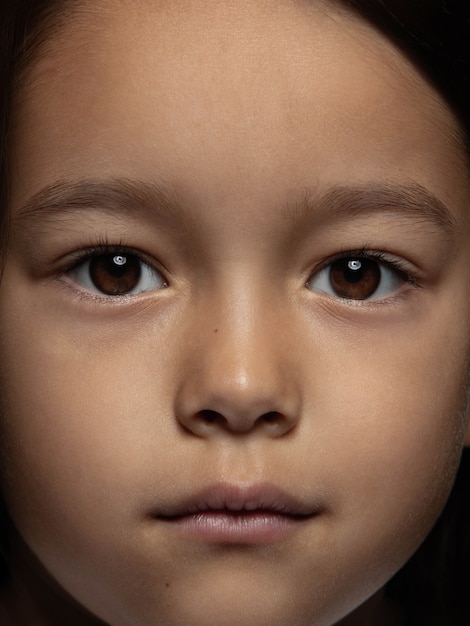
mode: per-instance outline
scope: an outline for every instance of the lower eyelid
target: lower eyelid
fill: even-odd
[[[137,254],[126,251],[115,251],[111,250],[88,255],[84,258],[80,259],[73,264],[73,266],[63,272],[63,276],[67,277],[67,281],[73,283],[78,290],[87,291],[102,298],[109,298],[130,297],[151,291],[160,290],[167,286],[167,281],[160,271],[144,261]],[[91,275],[90,265],[95,260],[102,258],[106,261],[106,257],[113,257],[113,260],[119,257],[123,258],[126,264],[128,259],[135,262],[129,268],[136,270],[136,260],[140,271],[136,277],[137,284],[126,290],[107,291],[99,286]],[[117,282],[120,277],[116,275],[114,278]],[[120,269],[117,263],[114,269]],[[143,283],[139,289],[138,283]]]
[[[363,250],[359,252],[349,252],[332,258],[318,270],[313,273],[304,285],[310,290],[325,294],[333,298],[346,301],[363,302],[373,302],[386,301],[392,297],[400,290],[400,285],[408,284],[418,286],[413,275],[403,267],[404,263],[398,260],[393,262],[385,257],[384,253],[367,253]],[[374,263],[380,268],[379,281],[376,288],[372,291],[370,295],[363,298],[350,295],[341,295],[335,291],[331,284],[331,274],[334,264],[343,261],[365,261]],[[351,282],[348,286],[353,286],[355,282]]]

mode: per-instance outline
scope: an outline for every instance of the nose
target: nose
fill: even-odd
[[[191,340],[186,343],[192,347],[187,353],[183,377],[177,395],[176,415],[183,428],[196,436],[205,437],[220,433],[245,434],[256,431],[271,437],[280,437],[290,432],[298,424],[301,408],[301,395],[299,387],[299,378],[296,374],[294,352],[290,346],[285,323],[270,309],[239,303],[238,306],[221,307],[221,314],[207,315],[207,310],[194,317],[191,326]]]

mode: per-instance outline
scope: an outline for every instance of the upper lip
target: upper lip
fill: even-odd
[[[291,516],[311,516],[319,513],[321,508],[320,503],[307,503],[280,488],[268,483],[248,484],[233,484],[220,482],[209,486],[191,495],[183,497],[176,503],[171,505],[155,515],[161,518],[173,518],[213,511],[219,511],[239,513],[261,511]]]

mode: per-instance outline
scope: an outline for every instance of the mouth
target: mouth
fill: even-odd
[[[198,493],[183,500],[170,508],[163,514],[157,514],[153,517],[187,538],[214,543],[264,544],[282,540],[292,534],[309,520],[319,515],[321,508],[317,503],[313,505],[304,502],[271,485],[266,484],[242,486],[220,483],[203,490]]]

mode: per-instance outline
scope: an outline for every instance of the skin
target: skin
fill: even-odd
[[[3,470],[1,486],[13,525],[13,583],[1,602],[13,625],[34,617],[44,623],[96,624],[95,617],[114,626],[255,626],[326,626],[400,622],[387,612],[380,590],[422,542],[445,504],[468,433],[467,410],[470,314],[468,178],[452,112],[400,52],[368,25],[323,3],[206,0],[195,2],[93,2],[67,23],[31,70],[12,138],[11,230],[0,297]],[[257,545],[218,544],[186,538],[152,514],[167,511],[184,497],[218,481],[240,486],[269,482],[320,512],[280,540]],[[104,241],[130,248],[156,270],[151,290],[128,296],[100,296],[83,285],[86,268],[70,270],[78,252]],[[177,209],[160,210],[157,204],[107,207],[106,201],[40,212],[37,193],[58,181],[109,180],[119,178],[162,186]],[[368,247],[413,276],[411,283],[392,270],[392,287],[373,300],[351,300],[324,291],[319,272],[337,254]],[[405,214],[398,205],[355,198],[346,211],[321,199],[336,186],[397,189],[408,184],[425,188],[447,206],[451,218],[436,223],[418,207]],[[37,589],[46,589],[51,599],[39,607]]]

